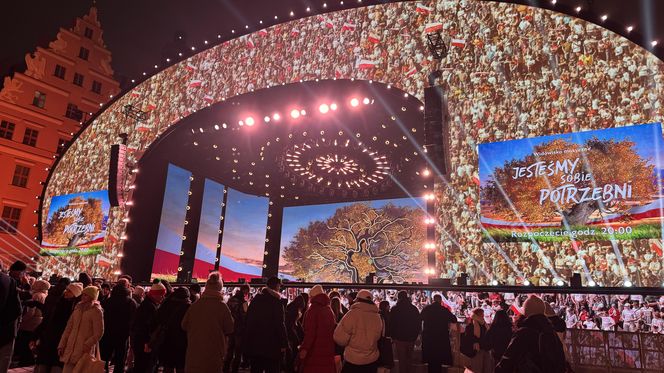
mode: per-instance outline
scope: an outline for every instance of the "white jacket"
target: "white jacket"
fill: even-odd
[[[92,354],[93,349],[102,337],[104,328],[103,323],[103,312],[99,302],[95,302],[89,305],[78,303],[69,319],[61,339],[58,347],[64,349],[64,354],[60,357],[60,361],[64,363],[74,364],[78,362],[84,354]]]
[[[349,362],[356,365],[363,365],[370,364],[378,360],[379,354],[377,343],[382,333],[383,324],[379,312],[378,307],[373,304],[361,302],[356,302],[351,307],[349,312],[345,315],[337,326],[334,332],[334,341],[339,345],[345,347],[344,354],[344,359]]]

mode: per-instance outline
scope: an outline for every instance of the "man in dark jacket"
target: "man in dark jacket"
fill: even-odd
[[[248,308],[246,323],[245,342],[246,351],[251,361],[251,373],[278,373],[280,368],[280,361],[282,356],[286,351],[288,344],[285,322],[285,313],[280,294],[281,282],[278,278],[274,277],[267,280],[267,287],[263,289],[261,293],[255,296]]]
[[[441,294],[435,294],[433,297],[433,302],[422,310],[421,317],[423,322],[422,337],[422,349],[423,361],[428,363],[428,373],[438,373],[442,372],[442,365],[451,366],[453,362],[450,339],[449,334],[450,324],[458,322],[456,316],[453,315],[449,309],[443,306]]]
[[[145,299],[138,308],[131,327],[131,345],[134,358],[134,373],[153,373],[156,362],[156,355],[153,354],[149,346],[151,335],[155,328],[157,309],[164,299],[166,294],[166,287],[160,283],[154,283],[148,293]]]
[[[0,373],[6,373],[10,365],[13,352],[14,340],[16,335],[17,321],[21,313],[21,305],[18,294],[16,282],[9,276],[0,272]]]
[[[228,339],[228,343],[227,354],[225,358],[223,370],[224,373],[237,373],[241,364],[243,347],[243,341],[246,325],[246,318],[248,307],[247,299],[250,292],[250,288],[248,284],[243,284],[228,301],[227,303],[234,321],[234,332]]]
[[[538,297],[532,294],[523,304],[525,318],[520,327],[514,335],[502,358],[496,366],[495,373],[502,373],[534,371],[557,373],[563,373],[566,369],[565,357],[562,345],[551,324],[545,315],[545,303]]]
[[[123,372],[126,358],[131,322],[136,312],[138,306],[131,296],[129,289],[125,286],[123,282],[119,282],[111,291],[110,296],[105,300],[101,302],[104,312],[104,334],[100,342],[101,356],[106,363],[107,372],[110,364],[114,366],[114,371],[119,372]]]
[[[389,317],[389,327],[388,334],[392,337],[396,350],[399,372],[408,372],[412,371],[412,360],[415,342],[421,331],[422,322],[420,316],[419,310],[411,303],[411,299],[406,291],[399,291],[397,298],[397,304],[390,310]]]

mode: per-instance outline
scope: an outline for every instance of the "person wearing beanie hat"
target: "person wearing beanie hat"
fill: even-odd
[[[58,353],[60,360],[64,363],[63,372],[69,372],[73,370],[77,363],[83,359],[85,354],[94,356],[99,342],[102,337],[104,329],[103,311],[100,304],[96,300],[100,289],[93,286],[89,286],[81,291],[81,299],[75,307],[73,312],[68,321],[59,343],[58,348]]]
[[[164,285],[157,281],[155,281],[148,291],[146,296],[137,309],[130,335],[131,348],[134,355],[134,372],[152,372],[155,367],[156,358],[149,345],[152,333],[154,332],[153,327],[157,314],[158,307],[164,300],[166,289]]]
[[[525,367],[530,367],[528,371],[541,370],[545,367],[548,372],[566,372],[567,364],[564,349],[560,339],[546,315],[546,304],[541,298],[535,295],[530,295],[523,305],[523,311],[525,318],[519,323],[519,327],[502,357],[495,367],[495,373],[509,373]]]
[[[157,351],[159,364],[164,366],[164,372],[184,372],[187,343],[187,334],[181,327],[181,323],[191,303],[189,289],[185,287],[178,287],[173,289],[172,293],[165,302],[161,304],[157,312],[156,322],[159,332],[155,332],[150,342],[150,349]]]
[[[75,283],[71,283],[67,286],[65,291],[70,293],[74,298],[77,298],[81,296],[83,289],[83,288],[82,284],[78,282],[73,282]]]
[[[193,303],[185,313],[181,323],[182,330],[186,331],[187,339],[185,366],[185,372],[215,373],[222,371],[224,359],[227,349],[225,337],[233,333],[234,324],[230,309],[223,301],[223,297],[221,292],[223,285],[221,274],[217,272],[211,272],[208,277],[205,288],[200,299]]]
[[[22,261],[18,260],[11,265],[9,269],[8,275],[14,279],[16,287],[19,297],[21,301],[27,301],[31,298],[30,287],[28,280],[28,276],[26,275],[27,265]]]
[[[245,337],[245,351],[251,362],[252,368],[256,367],[259,371],[278,371],[282,357],[287,352],[288,346],[288,335],[285,323],[285,311],[281,299],[281,280],[275,276],[267,280],[267,287],[263,288],[260,293],[256,295],[250,303],[247,312]]]
[[[378,307],[374,304],[371,292],[367,290],[360,290],[357,295],[349,311],[344,316],[336,328],[333,335],[335,342],[344,348],[344,358],[346,365],[350,371],[363,371],[367,370],[376,372],[377,366],[377,361],[379,357],[378,342],[384,330],[384,325],[380,316]]]
[[[330,298],[324,291],[321,285],[315,285],[309,292],[311,305],[304,316],[304,337],[300,346],[299,355],[303,373],[336,373],[336,365],[334,357],[336,347],[334,343],[333,336],[336,323],[336,319],[330,305]]]
[[[30,291],[32,295],[31,299],[23,303],[24,309],[15,342],[14,353],[17,358],[19,366],[29,366],[34,364],[34,356],[29,346],[30,341],[34,339],[35,334],[35,330],[43,320],[43,313],[42,309],[45,301],[50,284],[44,280],[35,280],[32,283]]]

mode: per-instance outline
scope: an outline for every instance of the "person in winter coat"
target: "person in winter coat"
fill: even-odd
[[[166,293],[166,289],[164,285],[160,283],[156,283],[151,286],[146,297],[137,309],[132,325],[130,333],[130,341],[134,359],[134,373],[152,373],[156,362],[156,356],[152,352],[149,346],[151,335],[155,328],[156,316],[157,310],[159,306],[164,300]]]
[[[469,368],[475,373],[492,373],[494,364],[489,351],[480,343],[485,337],[487,331],[487,327],[483,308],[475,308],[471,314],[470,322],[466,326],[464,334],[472,340],[473,344],[474,356],[469,356],[470,360]]]
[[[304,338],[300,346],[299,352],[299,356],[301,367],[300,373],[336,373],[336,367],[334,358],[335,352],[335,345],[333,336],[336,325],[334,314],[330,306],[330,299],[324,292],[320,285],[316,285],[309,291],[310,306],[307,311],[304,318]]]
[[[200,298],[188,308],[181,323],[182,329],[187,333],[187,345],[185,367],[185,373],[217,373],[222,370],[224,357],[227,348],[226,343],[226,337],[233,332],[234,322],[228,307],[223,301],[222,291],[223,285],[221,275],[217,272],[212,272],[208,277],[205,288]]]
[[[302,322],[304,315],[306,306],[304,297],[300,294],[286,306],[285,317],[285,323],[288,337],[289,347],[286,358],[286,364],[285,368],[286,372],[290,373],[294,372],[294,364],[297,357],[297,352],[303,336],[303,329]]]
[[[16,283],[13,278],[0,272],[0,373],[6,373],[11,363],[11,359],[13,354],[14,340],[16,332],[17,321],[21,314],[21,306]]]
[[[53,308],[44,319],[40,325],[35,331],[35,342],[32,343],[36,348],[36,365],[34,373],[51,373],[60,372],[63,365],[58,354],[58,346],[62,335],[67,325],[69,319],[84,289],[80,283],[70,283],[66,288],[55,304]]]
[[[419,310],[411,303],[411,299],[406,291],[400,291],[397,295],[397,303],[391,310],[389,314],[389,335],[392,339],[395,346],[398,363],[398,372],[410,372],[412,369],[412,361],[415,342],[421,332],[422,326],[422,322]]]
[[[565,357],[562,345],[551,324],[545,315],[545,304],[539,297],[532,295],[522,304],[525,318],[516,332],[501,359],[495,367],[495,373],[505,373],[541,370],[546,366],[546,371],[563,373],[566,369]]]
[[[182,329],[181,325],[185,315],[190,306],[190,296],[189,289],[184,287],[179,287],[174,289],[172,294],[167,302],[162,303],[158,310],[156,318],[156,331],[153,335],[150,344],[152,350],[157,352],[159,364],[164,367],[163,373],[184,373],[185,369],[187,346],[187,333]]]
[[[93,286],[89,286],[83,289],[80,302],[76,305],[63,333],[58,346],[58,354],[64,365],[62,373],[71,373],[78,362],[82,359],[85,354],[89,354],[94,356],[94,352],[103,334],[104,329],[103,312],[101,305],[96,301],[99,294],[99,288]]]
[[[500,360],[508,346],[513,334],[513,325],[511,320],[506,311],[501,309],[495,313],[493,321],[481,342],[480,343],[483,349],[490,351],[493,361],[498,362]]]
[[[250,291],[250,286],[247,284],[243,284],[228,301],[227,303],[234,321],[234,330],[232,334],[228,339],[228,349],[225,357],[223,373],[238,373],[242,361],[242,357],[244,349],[243,345],[244,335],[246,327],[246,316],[248,308],[248,298]]]
[[[441,294],[435,294],[433,297],[433,302],[425,307],[420,314],[423,322],[422,337],[422,352],[423,362],[428,363],[428,373],[438,373],[442,372],[442,365],[451,366],[453,362],[449,332],[450,328],[450,324],[458,322],[456,316],[453,315],[449,309],[443,306]]]
[[[282,281],[274,276],[267,280],[267,287],[254,297],[248,308],[246,326],[247,324],[245,350],[251,362],[251,373],[265,373],[279,372],[282,355],[287,351],[288,343],[285,321],[284,307],[282,306],[280,290]]]
[[[370,373],[376,373],[379,354],[377,343],[383,333],[384,327],[378,308],[373,301],[371,292],[367,290],[361,290],[357,294],[353,303],[348,312],[337,326],[334,332],[334,341],[338,344],[345,347],[344,354],[345,363],[342,370],[343,373],[365,372]]]
[[[100,343],[101,351],[101,358],[105,361],[107,372],[110,365],[113,365],[116,372],[123,372],[124,370],[129,338],[131,323],[136,313],[138,306],[131,296],[129,288],[125,286],[123,282],[120,282],[112,289],[109,298],[101,302],[104,313],[105,333]]]
[[[58,303],[62,297],[67,287],[71,284],[71,279],[64,277],[57,279],[56,285],[51,286],[48,292],[48,294],[45,300],[43,310],[43,316],[45,319],[49,317],[50,313],[55,309]]]
[[[30,341],[34,339],[34,330],[41,324],[43,317],[42,311],[50,284],[44,280],[36,280],[31,286],[32,299],[23,303],[23,313],[15,344],[15,354],[18,358],[18,366],[29,366],[34,364],[34,358],[33,353],[29,347]]]

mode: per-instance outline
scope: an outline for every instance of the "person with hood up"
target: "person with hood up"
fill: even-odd
[[[137,309],[132,325],[130,333],[130,341],[134,359],[134,373],[153,373],[156,357],[151,350],[149,344],[151,335],[155,328],[156,316],[158,307],[164,300],[166,293],[166,287],[162,284],[158,282],[152,285],[145,298]]]
[[[159,363],[164,367],[163,373],[183,373],[185,369],[187,346],[187,335],[181,326],[183,319],[191,304],[189,289],[185,287],[178,287],[173,290],[168,302],[164,302],[160,307],[157,313],[157,332],[153,333],[153,337],[150,343],[152,349],[157,351]]]
[[[562,345],[548,318],[544,315],[546,306],[543,300],[532,294],[523,304],[523,313],[525,317],[513,337],[502,358],[496,366],[495,373],[505,373],[544,370],[545,366],[547,372],[563,373],[566,369],[565,357]]]
[[[334,331],[334,341],[341,346],[345,347],[344,352],[344,357],[345,363],[342,369],[342,373],[377,373],[377,361],[379,357],[378,342],[384,330],[384,325],[380,316],[378,308],[373,301],[371,292],[367,290],[362,290],[358,292],[350,309],[344,316]]]
[[[288,346],[287,334],[285,324],[285,312],[282,304],[280,291],[281,287],[281,280],[275,276],[267,280],[267,287],[254,297],[248,308],[246,326],[247,324],[245,350],[251,362],[251,373],[278,373],[280,368],[280,362]]]
[[[99,288],[92,286],[88,286],[82,290],[81,299],[75,307],[73,312],[68,321],[59,343],[58,348],[58,354],[64,365],[62,373],[72,373],[74,368],[79,361],[87,354],[94,356],[95,352],[104,330],[103,311],[101,306],[97,301],[99,293]]]
[[[211,272],[208,277],[204,290],[199,300],[195,301],[187,310],[181,323],[182,330],[186,331],[187,339],[185,373],[216,373],[221,372],[225,355],[227,348],[226,344],[227,336],[233,332],[234,322],[229,308],[223,301],[222,291],[223,287],[221,276],[218,272]]]
[[[131,324],[136,312],[138,306],[131,296],[131,293],[126,279],[120,279],[111,291],[110,296],[105,300],[101,302],[104,312],[105,333],[100,343],[101,349],[101,358],[105,361],[107,372],[109,365],[113,365],[116,372],[123,372],[124,370]]]
[[[325,294],[321,285],[316,285],[309,291],[310,306],[307,311],[304,318],[304,338],[300,346],[299,355],[302,373],[336,373],[335,357],[335,344],[333,338],[336,322],[334,314],[330,306],[330,298]]]

